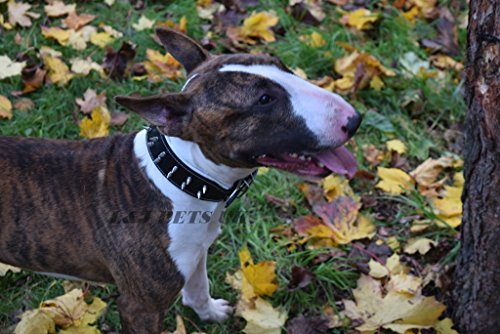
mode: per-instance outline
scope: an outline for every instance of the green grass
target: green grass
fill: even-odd
[[[403,21],[396,11],[385,11],[381,20],[368,35],[356,35],[338,23],[341,14],[330,4],[325,4],[326,18],[320,27],[312,27],[293,18],[284,9],[289,1],[266,0],[255,9],[275,8],[285,33],[273,43],[255,46],[253,50],[271,53],[279,57],[291,68],[300,67],[313,79],[326,75],[338,77],[333,68],[334,60],[346,54],[337,42],[346,42],[377,57],[386,67],[396,69],[397,76],[383,79],[387,87],[380,91],[366,89],[347,97],[365,116],[365,122],[353,142],[358,148],[370,143],[382,148],[387,139],[399,138],[409,146],[408,159],[414,162],[423,160],[429,156],[439,156],[446,150],[443,133],[449,126],[463,121],[465,108],[456,76],[449,74],[442,81],[405,77],[398,66],[398,61],[406,52],[413,52],[422,57],[428,56],[415,42],[419,37],[437,35],[436,27],[420,20],[413,26]],[[314,257],[326,250],[300,248],[296,251],[289,251],[281,238],[271,233],[271,229],[310,212],[301,192],[294,186],[300,179],[274,170],[259,176],[249,192],[226,211],[222,234],[211,247],[208,266],[212,295],[236,303],[238,295],[224,280],[227,273],[232,273],[239,268],[238,251],[247,244],[255,261],[272,260],[277,261],[277,273],[280,289],[269,299],[273,305],[282,307],[291,317],[304,313],[319,314],[324,304],[334,305],[340,298],[348,296],[350,288],[354,287],[359,273],[352,268],[344,258],[333,258],[321,264],[314,264]],[[74,120],[80,117],[74,98],[81,97],[87,88],[106,92],[110,111],[123,110],[112,101],[114,96],[136,93],[151,95],[166,91],[179,91],[183,80],[157,84],[131,80],[116,81],[93,74],[73,79],[66,87],[46,86],[29,95],[37,107],[27,112],[15,111],[12,120],[0,120],[0,135],[79,139],[79,128]],[[154,1],[147,1],[143,11],[137,12],[125,1],[118,1],[111,10],[101,2],[88,1],[77,6],[82,12],[99,14],[92,24],[106,23],[124,33],[124,37],[109,45],[116,49],[125,41],[131,41],[137,45],[136,60],[143,60],[147,48],[161,49],[150,37],[150,31],[136,32],[131,26],[142,14],[159,21],[170,18],[177,23],[183,15],[188,18],[188,33],[195,38],[203,37],[202,23],[208,23],[197,17],[194,1],[172,2],[166,6]],[[0,334],[13,326],[17,316],[25,310],[37,307],[42,300],[62,295],[64,281],[25,271],[0,277]],[[29,28],[3,32],[0,38],[0,54],[15,58],[19,52],[25,52],[34,57],[38,48],[44,44],[63,52],[65,62],[73,57],[90,57],[100,63],[106,52],[92,45],[80,52],[59,45],[54,41],[46,40],[40,33],[39,24]],[[380,197],[373,189],[374,181],[369,189],[358,187],[354,188],[363,194],[376,195],[379,201],[397,202],[398,212],[388,221],[376,221],[377,225],[396,229],[401,242],[409,237],[409,226],[400,223],[401,219],[417,212],[434,219],[424,198],[416,193],[407,197],[393,198]],[[173,331],[176,313],[180,313],[185,320],[189,331],[200,330],[212,334],[239,333],[246,323],[241,318],[233,317],[222,324],[209,324],[201,322],[192,310],[182,306],[179,300],[171,306],[165,321],[166,328]],[[114,302],[117,292],[113,285],[104,287],[92,286],[92,292],[110,303],[110,308],[100,324],[117,331],[119,325],[118,314]],[[288,292],[287,286],[293,266],[309,267],[317,276],[307,288]],[[458,248],[453,231],[432,228],[426,235],[437,240],[446,239],[453,243],[453,248],[442,261],[448,263],[452,262]],[[15,100],[11,92],[22,88],[21,79],[17,77],[0,81],[0,94]],[[291,213],[284,215],[264,198],[266,194],[289,199]],[[327,44],[320,48],[312,48],[298,38],[314,31],[320,32]],[[140,129],[144,123],[136,116],[132,115],[124,128],[112,130],[126,132]],[[414,93],[420,97],[411,108],[402,106],[403,99]],[[14,42],[16,31],[23,36],[23,42],[20,46]],[[362,168],[369,169],[358,149],[357,156]],[[464,30],[459,29],[459,39],[463,50]],[[0,12],[5,14],[6,4],[0,5]],[[35,11],[41,12],[41,5],[34,5]],[[50,25],[57,26],[60,20],[54,20]],[[349,253],[350,245],[342,248]]]

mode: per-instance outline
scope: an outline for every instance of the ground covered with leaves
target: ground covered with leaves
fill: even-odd
[[[335,175],[311,184],[286,173],[262,169],[252,189],[227,210],[222,234],[211,249],[208,264],[212,295],[237,305],[235,316],[221,324],[203,324],[192,311],[177,301],[169,311],[164,324],[169,333],[331,333],[455,333],[449,315],[449,298],[454,261],[458,250],[461,217],[462,163],[460,156],[465,108],[462,98],[462,64],[467,16],[467,2],[456,0],[281,0],[248,0],[164,2],[112,0],[65,3],[61,1],[29,2],[0,0],[0,134],[7,135],[76,139],[80,140],[140,129],[144,122],[124,111],[111,98],[134,93],[149,95],[180,90],[186,77],[178,62],[163,50],[152,33],[155,27],[170,27],[188,34],[214,53],[267,53],[277,56],[298,75],[326,89],[341,94],[364,115],[363,125],[348,145],[358,158],[359,170],[351,181]],[[92,285],[59,280],[0,265],[0,332],[28,333],[31,327],[39,329],[38,333],[110,333],[119,331],[119,320],[115,302],[118,293],[112,285]]]

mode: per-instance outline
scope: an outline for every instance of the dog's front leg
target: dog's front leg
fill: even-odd
[[[202,320],[207,320],[220,322],[227,319],[231,314],[234,311],[227,301],[223,299],[212,299],[209,292],[209,284],[206,267],[207,255],[206,251],[205,251],[192,274],[185,284],[182,290],[182,298],[183,304],[192,308]]]
[[[117,299],[117,305],[119,309],[122,327],[121,332],[123,334],[159,334],[162,329],[163,321],[165,314],[165,310],[151,305],[147,305],[142,301],[132,296],[128,296],[123,294]]]

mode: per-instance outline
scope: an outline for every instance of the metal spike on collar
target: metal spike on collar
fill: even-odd
[[[192,179],[191,176],[188,176],[185,181],[186,185],[189,185]]]
[[[201,199],[201,194],[202,196],[201,191],[198,191],[197,194],[197,198],[200,199]]]
[[[170,178],[172,175],[178,168],[177,166],[174,166],[170,172],[168,172],[167,177],[168,178]]]
[[[207,190],[207,186],[205,184],[202,189],[202,193],[205,194]]]
[[[186,186],[186,182],[185,181],[181,183],[181,190],[184,190]]]

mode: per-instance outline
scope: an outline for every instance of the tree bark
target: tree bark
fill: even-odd
[[[465,185],[462,197],[463,203],[463,217],[461,237],[461,248],[458,258],[455,273],[453,297],[454,303],[453,317],[455,325],[460,333],[500,334],[500,2],[496,0],[470,0],[467,58],[465,73],[465,96],[468,109],[465,124],[464,167]]]

